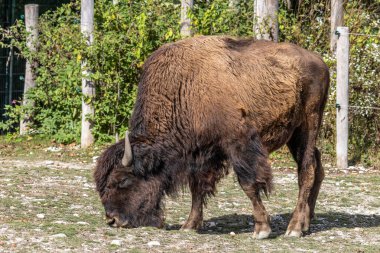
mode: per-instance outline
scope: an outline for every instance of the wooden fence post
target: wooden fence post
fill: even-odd
[[[191,23],[191,21],[188,15],[188,11],[193,7],[193,0],[181,0],[181,14],[180,33],[182,38],[188,37],[192,36]]]
[[[255,35],[257,39],[261,39],[272,40],[276,42],[278,41],[278,17],[277,19],[279,4],[279,0],[255,0],[254,5],[254,25],[253,30]]]
[[[336,126],[337,138],[336,145],[337,167],[340,169],[346,169],[348,166],[348,107],[349,103],[348,100],[349,70],[349,31],[348,27],[337,27],[337,34],[334,36],[337,36],[337,80],[336,103],[337,110],[336,113]]]
[[[88,79],[89,72],[87,69],[87,65],[86,60],[83,60],[82,65],[82,71],[83,75],[82,82],[82,114],[81,137],[81,148],[86,148],[90,146],[94,143],[94,138],[92,132],[92,125],[88,117],[94,116],[94,108],[88,100],[94,99],[95,93],[95,88],[92,81]],[[94,0],[81,0],[81,31],[88,45],[91,45],[93,42],[94,18]]]
[[[39,6],[36,4],[29,4],[25,6],[25,21],[26,31],[29,33],[27,39],[27,46],[31,52],[36,51],[36,45],[38,41],[38,26]],[[35,78],[32,70],[34,63],[27,60],[26,63],[25,75],[24,90],[23,105],[25,106],[32,105],[33,101],[29,100],[27,96],[28,89],[35,87]],[[26,134],[28,130],[28,124],[31,119],[31,115],[26,114],[20,121],[20,135]]]
[[[333,52],[337,51],[336,50],[336,46],[338,37],[335,33],[338,26],[343,26],[344,19],[343,18],[343,0],[331,0],[331,15],[330,20],[331,25],[330,44],[330,50]]]

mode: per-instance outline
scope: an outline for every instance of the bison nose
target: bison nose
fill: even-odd
[[[129,222],[118,215],[117,213],[113,212],[106,212],[106,221],[109,226],[114,227],[128,227],[129,223]]]
[[[117,219],[117,214],[113,212],[106,212],[106,221],[108,225],[113,226],[117,226],[117,222],[118,218]]]
[[[114,219],[116,218],[107,218],[107,224],[111,226],[113,226],[114,225],[116,220]]]

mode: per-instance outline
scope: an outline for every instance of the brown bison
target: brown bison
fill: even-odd
[[[309,228],[324,173],[316,143],[329,88],[329,70],[320,57],[295,45],[284,43],[274,43],[266,41],[240,40],[227,37],[205,37],[187,39],[163,46],[153,53],[145,63],[139,84],[137,98],[125,142],[119,142],[108,148],[100,157],[94,174],[97,190],[104,206],[109,225],[118,227],[163,226],[164,218],[162,202],[164,196],[174,193],[185,184],[189,185],[192,196],[192,206],[189,217],[181,229],[199,229],[203,224],[203,207],[207,198],[215,193],[217,183],[232,166],[243,190],[253,203],[254,237],[259,239],[268,237],[271,231],[269,217],[260,198],[260,192],[270,193],[272,186],[272,174],[267,155],[286,143],[298,165],[298,175],[299,195],[297,204],[286,232],[287,236],[299,236]]]

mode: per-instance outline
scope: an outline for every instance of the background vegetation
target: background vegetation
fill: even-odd
[[[11,29],[1,31],[0,46],[14,46],[19,50],[20,56],[37,62],[39,67],[35,69],[37,87],[31,90],[28,96],[34,100],[34,106],[29,108],[12,105],[7,108],[8,120],[0,123],[0,128],[10,130],[18,121],[22,112],[29,111],[35,116],[31,126],[31,132],[47,137],[61,143],[77,143],[80,137],[81,105],[81,59],[86,58],[93,73],[90,78],[96,83],[96,98],[92,101],[96,112],[93,119],[95,136],[98,142],[111,142],[127,128],[134,102],[139,73],[143,63],[150,53],[163,44],[179,39],[180,1],[150,0],[143,1],[121,0],[114,6],[110,0],[97,0],[95,8],[95,37],[93,46],[86,47],[80,33],[80,1],[77,0],[58,9],[54,12],[48,12],[40,18],[40,34],[37,54],[29,52],[25,43],[26,35],[22,21],[18,21]],[[350,105],[369,107],[380,107],[380,88],[378,76],[380,72],[380,30],[380,1],[352,0],[345,4],[345,23],[352,33],[365,34],[374,36],[351,35],[350,40],[351,45],[350,82]],[[279,20],[279,40],[295,43],[305,48],[320,53],[330,67],[332,80],[329,101],[325,113],[325,118],[320,145],[325,153],[333,156],[335,136],[335,58],[329,51],[330,25],[330,0],[303,0],[299,6],[290,9],[284,1],[280,1]],[[253,0],[228,1],[222,0],[197,0],[191,14],[193,29],[196,35],[222,34],[245,37],[253,37]],[[379,166],[380,126],[380,111],[372,109],[359,109],[351,108],[350,113],[350,154],[352,161]]]

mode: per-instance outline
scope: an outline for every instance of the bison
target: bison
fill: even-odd
[[[164,226],[164,216],[162,208],[163,197],[177,192],[183,186],[188,184],[192,195],[192,205],[189,217],[181,229],[200,229],[203,221],[203,207],[208,197],[215,194],[217,182],[232,168],[236,174],[239,184],[252,202],[255,223],[253,236],[258,239],[267,238],[271,232],[269,216],[261,200],[262,193],[269,194],[272,188],[272,172],[268,160],[268,154],[286,144],[298,166],[298,176],[299,194],[297,203],[286,232],[287,236],[299,237],[309,228],[324,173],[316,143],[329,88],[329,70],[320,57],[293,44],[215,36],[202,36],[164,45],[154,52],[145,62],[138,87],[137,98],[131,118],[126,139],[109,147],[98,160],[94,174],[96,184],[109,224],[116,227]]]

